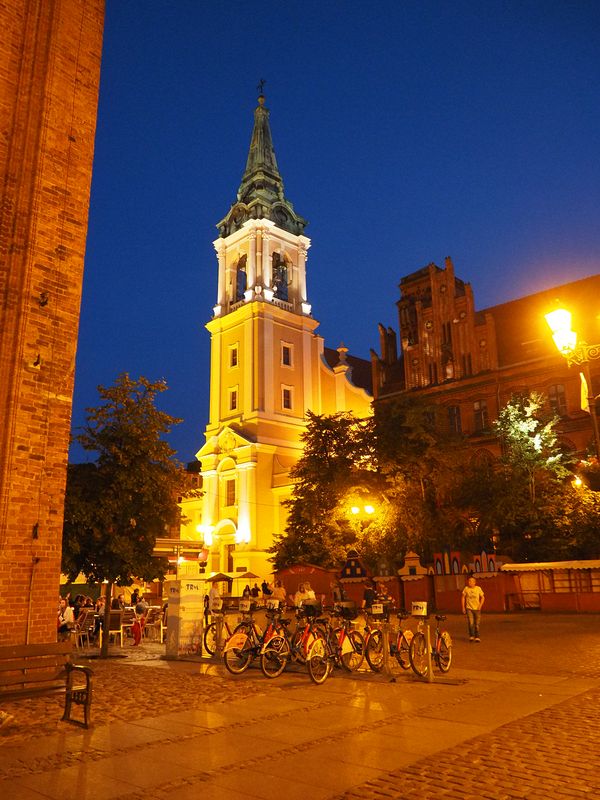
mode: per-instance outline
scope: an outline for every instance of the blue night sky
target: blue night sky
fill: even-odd
[[[450,254],[458,276],[473,285],[477,309],[600,272],[600,4],[594,0],[529,2],[375,2],[312,0],[255,3],[190,0],[108,0],[73,418],[74,427],[83,423],[85,407],[98,403],[97,384],[111,385],[120,372],[166,379],[170,390],[161,396],[160,407],[184,419],[169,439],[182,461],[191,461],[201,445],[208,412],[209,336],[205,328],[216,299],[215,225],[234,202],[248,152],[259,78],[263,78],[276,154],[287,197],[309,222],[306,233],[313,240],[307,263],[309,299],[327,347],[345,343],[353,354],[368,358],[370,348],[378,350],[378,321],[398,329],[395,305],[400,278],[433,261],[441,267]],[[86,458],[74,447],[71,460]]]

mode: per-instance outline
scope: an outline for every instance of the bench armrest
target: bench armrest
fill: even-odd
[[[93,671],[90,667],[69,663],[66,664],[67,680],[67,687],[72,689],[72,683],[75,672],[84,674],[86,687],[88,690],[91,685]]]

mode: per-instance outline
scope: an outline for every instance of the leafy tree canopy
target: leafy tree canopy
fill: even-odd
[[[494,427],[504,447],[503,462],[510,467],[515,475],[526,479],[531,501],[535,503],[536,480],[541,473],[547,478],[553,478],[559,481],[566,478],[570,473],[566,467],[564,454],[558,445],[556,432],[557,416],[548,416],[544,411],[545,397],[536,391],[525,395],[515,395],[507,405],[502,409]]]
[[[270,550],[277,568],[303,561],[325,566],[340,566],[349,547],[357,547],[364,561],[376,569],[381,562],[396,563],[408,549],[415,549],[424,554],[431,552],[433,538],[444,529],[442,499],[455,466],[456,452],[450,445],[443,447],[433,425],[431,410],[419,400],[407,396],[394,405],[387,405],[377,410],[373,418],[360,420],[347,413],[324,415],[307,414],[307,428],[303,437],[304,451],[292,474],[296,482],[288,504],[289,512],[287,529]],[[376,509],[372,515],[362,512],[368,502]],[[353,506],[360,510],[356,515],[349,512]]]
[[[101,404],[87,410],[87,423],[75,438],[86,451],[97,454],[94,462],[69,466],[66,493],[62,569],[72,580],[81,572],[90,580],[116,582],[122,585],[130,584],[133,576],[148,580],[163,576],[167,563],[152,556],[156,538],[165,534],[165,529],[179,521],[177,498],[184,486],[184,470],[174,459],[174,451],[162,437],[180,420],[156,408],[156,396],[167,389],[164,381],[152,382],[142,376],[135,381],[123,372],[112,387],[98,386]]]

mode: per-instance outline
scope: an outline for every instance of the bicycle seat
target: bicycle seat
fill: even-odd
[[[442,621],[446,620],[446,616],[442,615],[436,615],[435,617],[437,621]]]

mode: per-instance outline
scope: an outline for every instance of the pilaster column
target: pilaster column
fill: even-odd
[[[203,483],[202,510],[202,525],[206,528],[214,528],[218,522],[218,474],[216,470],[212,469],[201,472]]]
[[[223,239],[218,239],[213,243],[217,254],[218,262],[218,279],[217,304],[221,306],[225,305],[226,301],[226,271],[225,264],[226,246]]]
[[[248,289],[254,289],[256,281],[256,275],[257,271],[256,266],[257,234],[256,230],[252,230],[249,235],[249,254],[248,263],[247,286]]]
[[[307,294],[306,263],[307,261],[307,252],[311,244],[310,239],[301,235],[298,239],[298,284],[299,299],[301,303],[306,303],[308,299]]]
[[[263,243],[262,252],[262,281],[265,288],[270,288],[272,283],[272,272],[270,268],[270,263],[269,242],[271,237],[267,231],[263,231],[262,236]]]
[[[256,465],[253,461],[252,463],[238,464],[237,472],[239,484],[238,487],[238,522],[237,541],[242,544],[254,544],[256,547],[256,536],[253,537],[253,533],[256,529],[256,520],[253,511],[256,488],[255,479]]]

